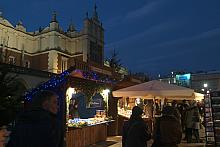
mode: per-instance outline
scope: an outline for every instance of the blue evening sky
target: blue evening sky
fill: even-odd
[[[200,70],[220,70],[220,0],[96,0],[98,13],[105,29],[105,56],[108,58],[114,48],[118,52],[123,65],[127,67],[133,72],[145,72],[151,75],[162,74],[166,74],[172,71],[183,70],[194,72]],[[80,31],[87,11],[92,15],[95,0],[0,0],[0,8],[3,12],[4,17],[10,21],[14,25],[21,19],[29,32],[36,30],[40,27],[44,27],[48,25],[53,11],[57,11],[58,15],[58,20],[62,28],[66,30],[71,19]]]

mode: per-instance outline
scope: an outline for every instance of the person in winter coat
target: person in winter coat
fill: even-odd
[[[60,136],[59,129],[56,117],[56,114],[58,110],[57,101],[57,95],[51,91],[41,91],[35,94],[34,95],[31,104],[31,108],[28,110],[19,115],[15,123],[15,127],[12,130],[12,134],[11,132],[9,143],[8,141],[7,147],[58,147],[60,139],[61,139]]]
[[[151,136],[150,132],[148,131],[148,127],[142,118],[143,111],[140,107],[136,106],[132,108],[132,114],[129,120],[130,121],[125,122],[123,126],[122,144],[123,147],[147,147],[147,141],[150,140]]]
[[[199,136],[200,122],[200,118],[199,111],[197,106],[196,101],[191,101],[190,103],[190,107],[187,109],[186,114],[186,129],[187,143],[191,143],[192,141],[192,135],[194,135],[196,139],[196,142],[200,142]]]
[[[176,117],[174,108],[171,106],[167,106],[163,108],[162,113],[162,117],[158,118],[157,117],[156,123],[154,129],[153,137],[154,141],[152,147],[178,147],[178,145],[181,141],[182,135],[181,123],[180,122]]]
[[[200,125],[200,116],[199,109],[195,100],[194,102],[193,100],[192,105],[192,109],[191,107],[192,111],[191,109],[192,113],[192,133],[195,137],[197,143],[201,142],[200,141],[199,133]]]
[[[178,101],[174,100],[172,102],[172,106],[174,109],[174,115],[180,122],[181,120],[181,115],[178,109],[177,102]]]

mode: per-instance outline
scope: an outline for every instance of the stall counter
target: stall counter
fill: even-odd
[[[105,141],[107,138],[107,124],[113,122],[113,120],[105,120],[101,121],[96,119],[79,119],[77,120],[68,121],[69,126],[67,131],[66,134],[66,139],[67,147],[84,147],[88,145],[94,144],[98,142]],[[80,125],[76,125],[77,123]],[[74,124],[75,122],[75,125],[72,125]],[[73,127],[70,127],[71,126]]]

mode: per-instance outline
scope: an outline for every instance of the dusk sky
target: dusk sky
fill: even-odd
[[[118,52],[123,65],[128,68],[133,72],[144,72],[153,75],[170,73],[172,71],[183,70],[195,72],[201,70],[220,70],[220,0],[96,0],[98,13],[105,29],[105,56],[108,57],[114,49]],[[37,30],[40,26],[44,27],[48,26],[50,21],[52,12],[56,11],[58,15],[57,18],[62,28],[65,30],[72,19],[77,29],[80,30],[87,11],[92,15],[95,0],[0,0],[0,8],[3,12],[4,17],[10,21],[14,26],[21,19],[28,31],[32,31]]]

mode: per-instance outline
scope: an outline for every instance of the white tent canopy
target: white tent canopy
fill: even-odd
[[[199,93],[195,92],[194,91],[195,100],[202,101],[200,100],[204,99],[204,94]]]
[[[182,99],[194,99],[196,95],[195,94],[193,89],[191,89],[175,85],[162,82],[156,80],[152,80],[154,81],[151,81],[143,83],[129,87],[113,91],[113,96],[116,97],[131,97],[138,98],[136,97],[148,99],[157,98],[177,99],[179,100]]]

